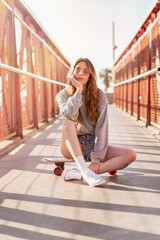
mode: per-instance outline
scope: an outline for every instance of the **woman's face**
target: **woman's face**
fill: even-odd
[[[90,74],[90,72],[88,68],[87,63],[82,61],[83,62],[80,62],[76,65],[73,73],[74,73],[74,75],[75,79],[79,81],[82,85],[84,85],[88,82]]]

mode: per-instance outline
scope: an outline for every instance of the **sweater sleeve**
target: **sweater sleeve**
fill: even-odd
[[[101,92],[100,93],[100,101],[98,107],[99,116],[97,122],[95,130],[95,143],[94,148],[91,153],[90,155],[91,161],[95,163],[99,163],[104,160],[105,155],[107,151],[108,145],[108,112],[107,114],[108,106],[108,101],[105,93]]]
[[[59,92],[56,96],[56,98],[61,115],[68,119],[75,121],[77,118],[79,114],[79,108],[81,107],[82,103],[82,95],[80,93],[76,92],[75,93],[73,96],[69,96],[67,92],[66,92],[64,88],[63,90]]]

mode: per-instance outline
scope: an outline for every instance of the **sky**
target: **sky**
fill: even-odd
[[[98,76],[100,71],[105,68],[112,68],[113,64],[112,37],[112,23],[114,20],[115,26],[115,43],[117,47],[115,54],[115,61],[132,39],[156,2],[156,0],[47,0],[43,1],[35,0],[22,0],[29,7],[31,11],[52,39],[58,48],[70,63],[71,65],[80,57],[86,57],[90,59],[94,65],[97,73],[98,85],[103,90],[104,86]]]

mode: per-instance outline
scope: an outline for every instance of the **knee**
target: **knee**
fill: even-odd
[[[129,163],[133,163],[131,162],[135,161],[136,157],[136,152],[133,150],[129,150]]]

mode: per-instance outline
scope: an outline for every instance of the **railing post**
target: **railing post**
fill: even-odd
[[[38,123],[38,116],[37,101],[37,96],[36,85],[35,81],[37,80],[33,79],[32,80],[32,92],[33,96],[32,94],[33,100],[33,111],[34,123],[34,127],[38,129],[39,128]],[[33,70],[33,65],[32,68]]]
[[[140,120],[140,80],[139,78],[137,84],[138,84],[138,88],[137,103],[137,121]],[[141,63],[140,59],[138,59],[138,76],[140,73],[140,63]],[[140,46],[140,42],[139,45],[139,56],[140,54],[140,49],[141,51]]]
[[[134,84],[135,83],[131,82],[131,114],[129,115],[133,116],[133,96],[134,90],[133,92]],[[132,54],[132,77],[134,77],[134,60],[133,51]]]
[[[147,115],[146,124],[146,128],[149,124],[150,126],[150,80],[151,76],[148,76],[148,90],[147,103]]]
[[[131,116],[133,116],[133,96],[134,88],[133,90],[134,86],[134,83],[132,81],[131,86]]]
[[[128,82],[126,85],[126,112],[128,112]]]
[[[139,78],[137,83],[138,85],[138,89],[137,102],[137,121],[140,120],[140,80]]]
[[[36,79],[34,78],[32,78],[32,94],[33,110],[34,126],[34,127],[38,129],[39,128],[38,123],[38,112],[37,103],[38,99],[37,96],[36,83]],[[32,47],[30,44],[30,49],[31,61],[31,65],[32,73],[35,73],[35,69],[33,65],[33,56],[32,51]],[[32,34],[30,32],[30,39],[32,38]],[[31,44],[31,41],[30,42]],[[34,56],[35,58],[35,55]]]
[[[120,95],[121,91],[119,90],[121,90],[121,86],[117,86],[118,88],[118,94],[119,92],[118,99],[118,103],[120,109]]]
[[[59,64],[57,58],[56,61],[56,79],[59,83]],[[56,88],[57,92],[59,92],[60,88],[59,90],[59,86],[57,86],[57,90]],[[56,94],[57,94],[57,93],[56,92]]]
[[[48,99],[47,88],[47,84],[48,83],[44,82],[44,94],[45,108],[45,122],[49,123],[48,122]],[[45,65],[46,57],[44,49],[43,48],[43,53],[42,51],[43,57],[43,73],[46,78],[46,70]]]
[[[122,85],[121,88],[121,108],[123,111],[123,100],[124,90],[123,92],[124,88],[124,85]]]
[[[22,117],[22,112],[21,114],[22,109],[21,105],[20,86],[19,75],[15,73],[11,73],[15,83],[15,89],[16,107],[16,135],[22,138],[23,138],[23,134]],[[16,67],[17,69],[17,61],[16,44],[15,28],[14,17],[14,0],[12,0],[12,33],[12,37],[13,51],[11,52],[12,56],[11,58],[12,60],[12,66]]]
[[[151,95],[150,90],[151,86],[150,88],[151,82],[150,84],[151,78],[151,77],[149,74],[148,79],[148,89],[147,104],[147,109],[146,124],[146,128],[149,124],[150,126],[150,106],[151,102],[150,95]],[[149,32],[149,70],[151,70],[151,52],[152,40],[151,29]]]
[[[55,117],[55,90],[53,84],[51,86],[51,92],[52,106],[52,116]],[[52,63],[50,64],[51,70],[51,78],[54,79],[53,68]]]

